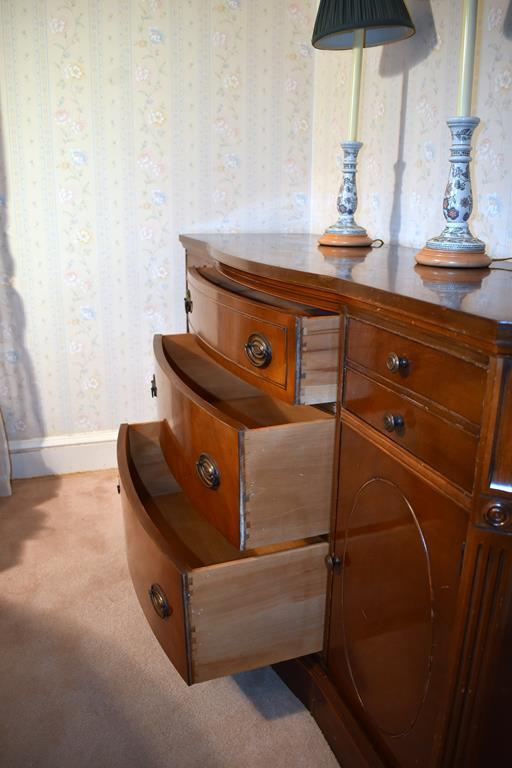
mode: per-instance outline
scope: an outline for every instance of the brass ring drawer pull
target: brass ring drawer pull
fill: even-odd
[[[389,413],[386,413],[383,418],[385,428],[388,432],[399,431],[404,428],[404,420],[402,416]]]
[[[197,472],[201,480],[207,488],[214,490],[218,488],[220,484],[220,473],[216,463],[209,455],[203,453],[200,455],[196,465]]]
[[[406,357],[401,357],[395,353],[388,353],[386,360],[386,366],[389,372],[394,373],[405,370],[409,365],[409,361]]]
[[[272,359],[272,348],[270,343],[264,335],[257,333],[251,333],[245,345],[245,351],[249,360],[255,367],[264,368],[270,364]]]
[[[168,618],[172,613],[172,609],[169,604],[162,588],[157,584],[152,584],[148,592],[153,608],[159,617],[164,620]]]

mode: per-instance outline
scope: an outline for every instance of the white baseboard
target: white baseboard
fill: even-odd
[[[113,430],[100,431],[22,440],[8,441],[12,467],[12,477],[16,479],[49,475],[58,475],[117,467],[116,453],[117,431]]]

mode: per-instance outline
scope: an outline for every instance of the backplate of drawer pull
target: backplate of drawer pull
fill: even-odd
[[[496,500],[487,503],[484,508],[482,516],[484,524],[485,524],[496,530],[500,530],[501,531],[509,529],[512,522],[512,504],[504,502],[500,500]]]
[[[258,368],[265,368],[272,362],[272,347],[268,339],[263,334],[255,333],[251,333],[244,347],[247,356],[252,365]]]
[[[154,374],[151,380],[151,385],[150,389],[152,398],[157,397],[157,391],[156,378]]]
[[[154,610],[161,619],[166,620],[171,615],[172,611],[165,594],[162,588],[157,584],[152,584],[148,592]]]
[[[218,488],[220,484],[220,473],[216,462],[207,454],[204,453],[200,455],[196,465],[197,472],[204,485],[210,489],[214,490]]]

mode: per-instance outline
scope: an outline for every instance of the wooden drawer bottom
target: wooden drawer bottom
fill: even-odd
[[[163,425],[159,422],[143,425],[121,425],[118,442],[118,460],[129,569],[139,602],[157,639],[183,678],[190,684],[308,654],[322,650],[327,576],[324,560],[328,552],[328,542],[318,538],[241,552],[233,546],[194,509],[170,474],[160,448]]]

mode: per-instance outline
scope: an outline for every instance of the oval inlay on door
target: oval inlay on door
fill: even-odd
[[[412,728],[418,717],[427,692],[430,678],[433,638],[433,596],[429,557],[422,531],[411,504],[395,484],[383,478],[374,478],[363,485],[356,495],[345,534],[344,563],[342,579],[342,608],[345,655],[355,689],[361,704],[381,731],[392,736],[404,735]],[[386,515],[383,516],[383,499],[386,499]]]

